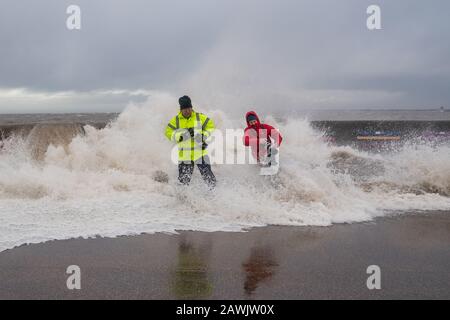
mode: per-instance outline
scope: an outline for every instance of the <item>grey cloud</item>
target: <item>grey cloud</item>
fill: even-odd
[[[86,92],[104,89],[134,89],[165,90],[178,94],[191,93],[200,103],[233,110],[256,104],[265,109],[276,108],[336,108],[340,107],[363,108],[376,106],[387,107],[434,107],[450,104],[450,43],[450,23],[447,17],[450,10],[450,3],[445,0],[425,1],[349,0],[344,1],[324,0],[246,0],[242,1],[178,0],[130,0],[24,1],[3,0],[0,15],[0,88],[24,88],[47,92],[68,90]],[[69,4],[78,4],[82,9],[82,31],[72,33],[65,28],[65,10]],[[383,30],[370,32],[365,27],[367,5],[378,3],[382,7]],[[94,97],[99,110],[117,111],[124,103],[122,98],[101,105]],[[0,110],[6,110],[5,101],[0,98]]]

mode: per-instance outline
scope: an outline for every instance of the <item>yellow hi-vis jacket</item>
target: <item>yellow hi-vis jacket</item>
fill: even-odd
[[[210,137],[215,128],[214,126],[214,122],[204,114],[193,111],[190,118],[186,119],[181,112],[170,121],[166,128],[165,135],[171,141],[177,143],[179,152],[179,162],[188,161],[195,161],[204,156],[207,155],[206,144],[199,143],[192,138],[180,140],[183,135],[186,136],[187,129],[193,128],[195,135],[202,134],[205,140]]]

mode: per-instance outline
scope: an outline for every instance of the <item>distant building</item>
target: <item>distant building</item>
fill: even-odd
[[[444,106],[441,106],[440,111],[442,112],[446,111],[445,110]]]

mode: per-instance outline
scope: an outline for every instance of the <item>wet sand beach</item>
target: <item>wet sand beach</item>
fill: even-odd
[[[450,212],[435,212],[417,213],[380,218],[368,223],[334,225],[330,227],[291,227],[275,226],[253,229],[245,233],[226,233],[181,232],[177,235],[157,234],[115,238],[84,239],[74,239],[20,247],[0,253],[0,299],[450,299]],[[66,286],[66,268],[70,265],[78,265],[81,269],[81,290],[69,291]],[[381,290],[368,290],[366,284],[368,276],[366,272],[368,265],[378,265],[381,269]]]

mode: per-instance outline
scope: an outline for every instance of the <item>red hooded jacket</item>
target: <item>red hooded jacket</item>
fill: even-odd
[[[260,152],[265,154],[266,150],[260,150],[260,144],[267,143],[272,140],[278,146],[280,146],[283,139],[279,131],[273,127],[267,124],[262,124],[259,119],[258,115],[253,111],[251,111],[246,114],[247,127],[244,132],[243,141],[245,146],[251,146],[255,158],[259,160]],[[257,124],[251,127],[248,121],[248,115],[255,115],[257,122]],[[260,140],[265,139],[262,141]]]

